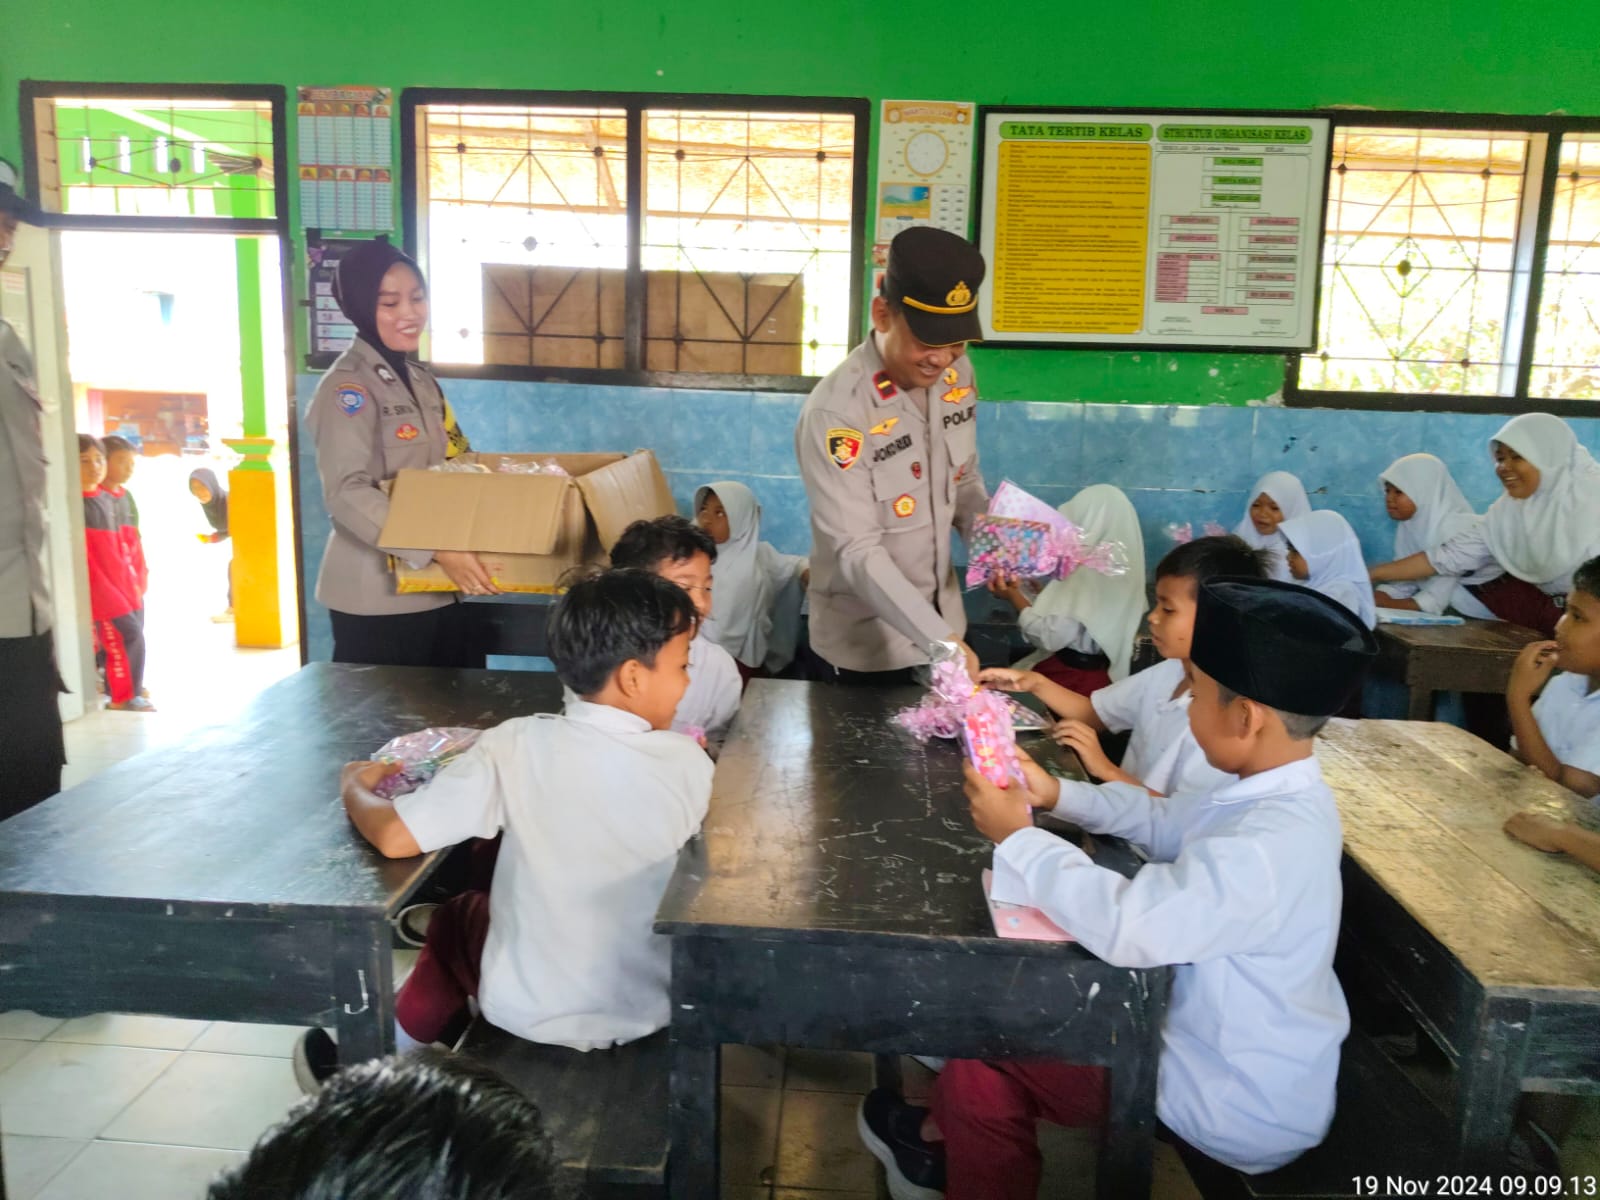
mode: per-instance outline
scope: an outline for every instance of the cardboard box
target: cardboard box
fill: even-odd
[[[379,542],[387,549],[470,550],[480,554],[497,586],[508,592],[556,593],[566,572],[582,564],[602,562],[625,528],[633,521],[676,512],[670,489],[651,450],[630,453],[536,454],[471,454],[455,461],[475,461],[490,467],[490,474],[401,470],[392,483],[389,512]],[[419,571],[391,558],[399,593],[458,590],[436,563]],[[555,459],[569,473],[568,477],[497,472],[500,462]]]

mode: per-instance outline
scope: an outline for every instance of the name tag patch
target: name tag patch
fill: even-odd
[[[886,461],[906,449],[912,448],[913,440],[910,434],[903,434],[897,439],[878,448],[873,452],[872,459],[873,463],[880,463]]]
[[[943,419],[943,427],[947,429],[964,424],[973,420],[975,416],[975,404],[947,415]]]

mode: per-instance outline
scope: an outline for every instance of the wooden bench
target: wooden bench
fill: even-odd
[[[584,1052],[521,1040],[479,1018],[467,1037],[461,1052],[502,1076],[541,1108],[564,1184],[583,1200],[642,1200],[664,1196],[668,1145],[668,1034],[664,1030],[640,1041],[603,1051]]]
[[[1334,1119],[1325,1142],[1278,1170],[1251,1176],[1222,1165],[1193,1147],[1178,1143],[1179,1154],[1203,1200],[1317,1200],[1385,1194],[1382,1181],[1391,1178],[1432,1183],[1438,1175],[1450,1172],[1448,1120],[1369,1038],[1353,1030],[1342,1049]],[[1374,1176],[1380,1181],[1376,1190],[1358,1187],[1358,1180]]]
[[[1401,681],[1409,690],[1408,720],[1433,720],[1436,692],[1504,693],[1516,657],[1528,643],[1542,639],[1539,633],[1507,622],[1467,619],[1463,625],[1435,626],[1378,625],[1379,656],[1376,673]]]

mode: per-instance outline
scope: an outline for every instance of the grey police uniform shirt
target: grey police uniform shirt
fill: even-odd
[[[979,468],[976,434],[977,392],[969,360],[962,356],[933,387],[905,392],[894,386],[881,390],[874,378],[884,371],[874,335],[861,344],[813,390],[802,409],[796,432],[796,454],[810,503],[813,543],[810,561],[810,638],[815,651],[836,668],[866,672],[892,670],[927,663],[929,643],[965,633],[966,620],[951,554],[951,528],[967,537],[973,518],[986,510],[987,495]]]
[[[52,609],[46,572],[45,549],[48,530],[46,510],[47,467],[41,429],[42,408],[32,359],[15,330],[0,319],[0,638],[28,638],[52,629]]]
[[[379,485],[402,469],[425,469],[445,460],[444,398],[438,384],[426,370],[412,363],[409,370],[414,395],[374,348],[359,339],[339,357],[320,382],[305,419],[316,446],[317,467],[332,528],[318,573],[315,596],[328,609],[359,615],[390,615],[425,611],[454,602],[449,593],[397,594],[387,558],[392,551],[419,568],[431,561],[431,552],[378,546],[390,503]]]

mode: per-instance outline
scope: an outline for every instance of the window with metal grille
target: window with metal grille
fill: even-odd
[[[1600,400],[1600,134],[1570,135],[1562,139],[1557,166],[1539,316],[1530,383],[1531,396],[1575,400]]]
[[[1290,403],[1395,406],[1482,409],[1561,406],[1558,402],[1600,399],[1600,324],[1600,121],[1571,118],[1462,118],[1427,125],[1406,122],[1401,114],[1362,115],[1336,125],[1333,131],[1316,349],[1290,361]]]
[[[46,213],[58,214],[57,226],[78,228],[203,227],[227,222],[234,231],[249,227],[275,231],[282,210],[279,173],[283,163],[282,88],[235,86],[218,87],[42,84],[29,81],[22,84],[24,109],[32,118],[23,129],[39,204]]]
[[[859,241],[865,186],[865,102],[817,99],[458,93],[413,88],[401,98],[407,153],[407,224],[428,273],[431,297],[431,361],[517,376],[599,371],[747,383],[823,375],[846,355],[858,324],[862,266]]]

